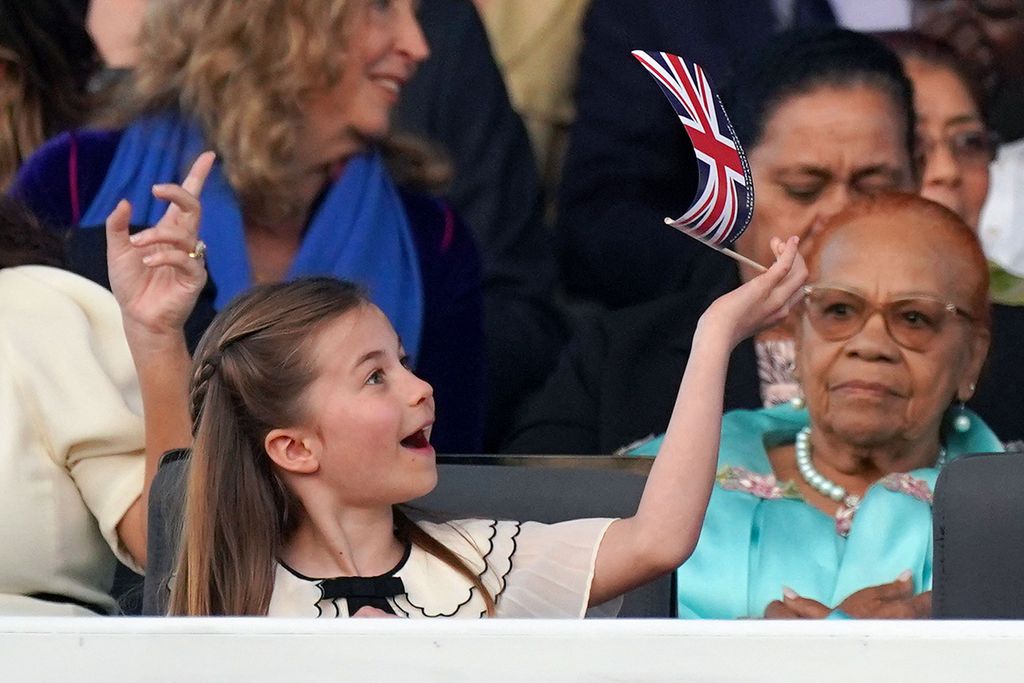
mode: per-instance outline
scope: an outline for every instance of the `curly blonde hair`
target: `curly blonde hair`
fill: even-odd
[[[129,103],[113,119],[122,125],[139,115],[172,108],[193,116],[222,161],[228,179],[247,213],[268,221],[292,219],[304,209],[291,190],[300,172],[295,155],[298,135],[303,125],[302,103],[312,92],[333,86],[341,77],[353,16],[368,0],[164,0],[151,4],[140,35],[140,57],[129,87]]]

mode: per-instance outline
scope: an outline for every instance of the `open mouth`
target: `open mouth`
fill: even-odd
[[[423,428],[401,440],[401,445],[406,448],[418,449],[430,447],[429,437],[427,432],[427,428]]]

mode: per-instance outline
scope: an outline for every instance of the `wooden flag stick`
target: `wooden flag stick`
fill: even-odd
[[[666,217],[664,220],[665,224],[692,238],[705,245],[728,256],[733,259],[750,267],[761,273],[767,272],[768,268],[730,249],[713,245],[700,238],[693,235],[685,230],[680,228],[673,219]]]
[[[728,248],[720,248],[719,251],[737,261],[747,265],[762,273],[767,272],[767,268],[761,264],[754,261]]]

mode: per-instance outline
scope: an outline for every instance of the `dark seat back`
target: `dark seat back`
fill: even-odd
[[[165,453],[152,483],[149,498],[147,552],[147,563],[143,589],[142,615],[160,616],[166,614],[169,595],[168,580],[174,570],[178,554],[178,543],[180,539],[190,451],[182,449]]]
[[[641,495],[651,461],[647,459],[605,456],[438,456],[439,484],[429,495],[416,501],[412,505],[445,518],[479,517],[554,522],[587,517],[624,517],[634,514]],[[150,496],[149,545],[143,612],[156,615],[166,613],[167,581],[176,558],[188,461],[187,451],[175,451],[166,456],[155,478]],[[675,615],[674,576],[668,575],[628,593],[624,598],[619,617],[670,617]]]
[[[1024,619],[1024,491],[1024,459],[1018,454],[984,454],[958,458],[945,467],[936,481],[933,511],[934,553],[933,614],[934,618],[971,619]]]

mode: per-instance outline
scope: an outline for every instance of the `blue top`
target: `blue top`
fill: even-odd
[[[724,416],[718,468],[719,476],[711,496],[700,538],[693,555],[677,571],[678,614],[682,618],[717,618],[762,617],[769,602],[781,599],[783,585],[832,608],[860,589],[894,581],[901,572],[910,569],[917,592],[932,588],[932,519],[930,502],[886,487],[881,481],[868,488],[846,538],[836,533],[834,519],[804,502],[787,482],[778,482],[774,490],[736,490],[736,467],[762,477],[772,475],[767,449],[794,441],[798,431],[809,424],[808,412],[783,405],[771,408],[730,412]],[[945,434],[947,455],[950,460],[965,453],[1003,451],[1000,441],[973,413],[969,432]],[[907,474],[933,489],[938,468],[920,468]],[[629,451],[633,455],[655,455],[663,437],[657,437]],[[751,480],[741,472],[748,486]]]

